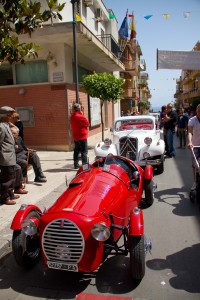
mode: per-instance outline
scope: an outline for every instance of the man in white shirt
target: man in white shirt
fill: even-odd
[[[199,104],[196,109],[196,116],[193,117],[189,119],[188,126],[188,148],[191,149],[195,146],[200,146],[200,104]],[[200,147],[198,148],[194,148],[194,153],[197,159],[197,161],[200,157]],[[193,172],[193,176],[195,180],[195,163],[194,158],[192,164]],[[196,183],[195,181],[191,189],[193,190],[196,189]]]

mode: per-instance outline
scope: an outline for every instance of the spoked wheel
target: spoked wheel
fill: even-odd
[[[145,203],[149,206],[151,206],[152,205],[154,201],[154,197],[153,182],[152,180],[145,180],[144,183],[144,187],[145,199]]]
[[[130,264],[131,274],[133,279],[140,280],[144,277],[145,273],[145,251],[144,240],[144,236],[131,236],[129,237],[130,257]]]
[[[40,252],[41,254],[39,236],[28,236],[21,230],[16,230],[13,232],[12,243],[13,255],[18,265],[27,269],[31,268],[37,264],[40,258]],[[31,211],[28,215],[26,219],[30,219],[32,217],[40,219],[39,218],[39,214],[35,211]]]

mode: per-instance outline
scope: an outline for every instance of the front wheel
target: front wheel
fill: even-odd
[[[18,265],[24,268],[29,269],[36,265],[38,262],[40,258],[40,253],[41,253],[39,236],[28,236],[21,230],[14,230],[12,240],[12,244],[13,254],[16,261]],[[28,215],[26,219],[30,219],[32,217],[40,219],[39,218],[39,214],[35,211],[31,211]]]
[[[145,199],[145,203],[149,206],[151,206],[153,204],[154,200],[153,182],[152,180],[144,180],[144,187]]]
[[[130,257],[130,264],[131,274],[133,279],[140,280],[144,277],[145,273],[145,253],[144,240],[144,236],[131,236],[129,237]]]

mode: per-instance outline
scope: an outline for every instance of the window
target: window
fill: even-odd
[[[12,66],[9,64],[2,64],[0,67],[0,86],[9,85],[13,85],[13,77]]]
[[[20,84],[37,83],[48,82],[48,69],[47,62],[45,61],[30,61],[32,62],[27,62],[24,64],[17,64],[16,67],[16,84]]]

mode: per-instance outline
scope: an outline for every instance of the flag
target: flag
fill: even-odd
[[[78,22],[82,21],[81,17],[77,14],[76,15],[76,22]]]
[[[127,39],[128,37],[128,24],[127,13],[124,19],[118,32],[119,33],[119,37],[122,39]]]
[[[190,12],[184,12],[183,14],[184,18],[188,18],[190,14]]]
[[[111,12],[109,12],[109,19],[115,19],[115,15]]]
[[[130,27],[131,32],[130,36],[130,40],[136,38],[136,27],[134,17],[134,15],[133,15],[131,20]]]
[[[154,15],[147,15],[143,17],[146,18],[144,19],[148,20]]]
[[[162,15],[164,16],[163,17],[166,19],[168,19],[170,16],[171,15],[166,13]]]

